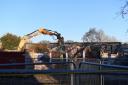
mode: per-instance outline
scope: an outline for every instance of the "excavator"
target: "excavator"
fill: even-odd
[[[42,34],[44,35],[55,36],[57,39],[57,52],[61,53],[63,56],[65,51],[64,44],[64,39],[61,35],[61,34],[55,31],[50,30],[43,28],[39,28],[39,29],[22,37],[20,41],[19,46],[18,45],[17,50],[3,51],[0,52],[0,64],[11,63],[25,63],[26,61],[25,62],[26,57],[25,54],[26,56],[25,48],[26,42],[27,44],[29,40],[34,37],[38,36]],[[11,69],[23,69],[27,67],[24,65],[20,65],[22,66],[6,66],[8,67],[4,66],[0,66],[0,69],[6,69],[4,68]],[[52,53],[51,49],[50,50]]]
[[[39,28],[39,29],[22,37],[18,47],[17,50],[20,51],[24,51],[25,45],[30,39],[37,36],[41,34],[45,35],[56,36],[57,40],[57,45],[59,48],[59,50],[64,51],[64,39],[61,35],[61,34],[55,31],[50,30],[43,28]]]

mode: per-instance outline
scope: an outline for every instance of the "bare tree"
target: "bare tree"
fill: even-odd
[[[127,14],[128,16],[128,0],[126,0],[125,3],[121,8],[121,13],[123,19]]]
[[[84,42],[96,42],[96,38],[95,34],[96,36],[96,32],[95,28],[91,28],[88,32],[86,32],[82,39]]]
[[[83,41],[86,42],[117,42],[118,40],[114,37],[109,36],[105,34],[103,30],[96,30],[96,28],[90,28],[88,32],[86,32],[82,38]]]

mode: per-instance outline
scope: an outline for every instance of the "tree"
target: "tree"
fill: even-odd
[[[83,41],[86,42],[117,42],[117,39],[115,37],[111,37],[105,34],[103,30],[96,30],[96,28],[90,28],[88,32],[86,32],[82,38]]]
[[[125,4],[121,7],[121,13],[123,19],[127,14],[128,16],[128,0],[126,0]]]
[[[92,28],[86,33],[85,34],[83,37],[83,41],[92,42],[97,42],[96,39],[96,35],[95,37],[96,33],[96,32],[95,28]]]
[[[16,50],[18,46],[20,41],[20,37],[10,33],[6,33],[8,34],[3,35],[0,39],[2,43],[4,49],[12,50]]]

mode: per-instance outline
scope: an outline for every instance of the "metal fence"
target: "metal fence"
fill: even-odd
[[[87,60],[80,62],[78,68],[83,70],[84,69],[88,69],[89,71],[90,69],[91,74],[84,75],[84,74],[79,77],[79,84],[82,85],[80,84],[87,85],[128,85],[128,76],[127,74],[128,70],[128,66],[115,65],[112,61],[116,61],[113,59],[107,59],[103,60],[97,59],[99,60]],[[126,74],[124,73],[125,71],[126,73]],[[93,69],[93,72],[91,72],[92,71]],[[97,74],[94,74],[95,73]],[[92,74],[94,75],[91,75]]]
[[[111,61],[107,60],[87,60],[87,59],[83,61],[83,59],[79,59],[75,61],[69,60],[56,59],[52,59],[50,62],[46,62],[28,63],[20,63],[4,64],[0,64],[0,66],[13,66],[28,65],[32,66],[37,65],[45,65],[49,67],[49,69],[45,70],[24,69],[0,69],[0,85],[21,85],[60,85],[128,85],[128,66],[114,65],[113,65],[109,63]]]

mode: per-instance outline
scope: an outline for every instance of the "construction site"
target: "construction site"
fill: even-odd
[[[44,28],[41,28],[37,30],[26,35],[21,38],[19,45],[18,44],[17,50],[2,50],[2,45],[1,43],[0,60],[0,85],[128,85],[128,44],[124,44],[120,42],[81,42],[65,43],[64,39],[66,38],[56,31],[49,30]],[[28,43],[29,40],[34,37],[40,35],[55,36],[57,41],[56,43],[47,43],[43,44],[35,43]],[[34,48],[34,46],[38,46],[38,49]]]
[[[0,0],[0,85],[128,85],[128,0]]]

